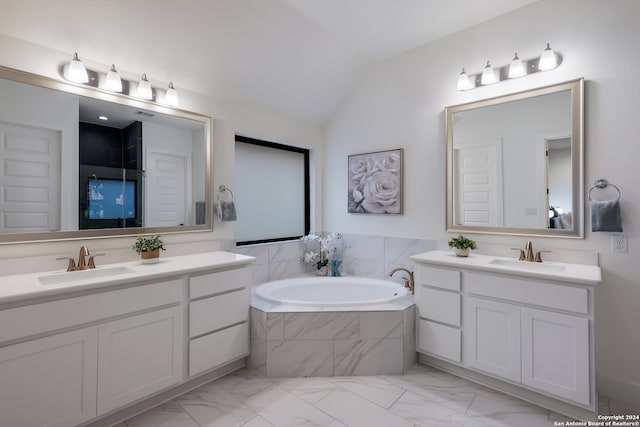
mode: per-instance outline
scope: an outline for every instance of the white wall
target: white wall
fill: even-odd
[[[319,126],[287,118],[259,108],[224,102],[181,89],[177,83],[180,96],[180,108],[213,117],[213,137],[212,190],[223,184],[234,189],[234,176],[233,172],[235,133],[311,149],[312,172],[322,170],[321,162],[323,158],[323,129]],[[86,244],[95,252],[107,252],[107,256],[100,259],[103,264],[136,259],[136,253],[130,249],[134,237],[121,237],[78,241],[45,242],[37,243],[0,245],[0,274],[16,274],[26,271],[44,271],[63,267],[54,257],[66,255],[75,256],[81,244]],[[58,69],[72,57],[73,52],[60,52],[0,34],[0,65],[50,77],[61,80]],[[166,235],[167,249],[165,256],[216,249],[228,247],[226,242],[234,238],[233,223],[214,223],[214,232],[206,232]],[[313,178],[312,183],[312,195],[315,209],[312,213],[312,225],[321,229],[320,198],[320,180]],[[126,71],[126,60],[118,68],[124,79],[136,80],[142,71],[151,75],[154,70],[140,70]],[[108,69],[108,65],[92,63],[90,51],[83,54],[83,61],[89,69]],[[151,82],[158,87],[166,87],[168,82]],[[132,29],[132,38],[136,30]]]
[[[629,253],[610,253],[610,233],[591,233],[587,228],[585,240],[546,238],[533,239],[535,249],[598,250],[604,281],[596,292],[596,362],[599,392],[629,402],[640,402],[640,335],[637,330],[640,323],[640,272],[640,224],[635,220],[640,209],[640,188],[637,176],[637,163],[640,158],[638,103],[640,92],[637,77],[640,67],[637,44],[640,39],[640,2],[633,0],[602,1],[598,0],[543,0],[527,7],[390,59],[377,67],[356,88],[327,126],[324,213],[324,229],[374,235],[384,229],[386,235],[438,239],[442,248],[449,236],[445,231],[445,192],[444,107],[584,77],[586,81],[585,148],[585,190],[598,178],[605,178],[620,187],[624,230],[629,242]],[[347,156],[352,154],[404,147],[405,171],[404,215],[390,217],[346,214]],[[522,59],[538,57],[548,41],[562,55],[562,62],[558,69],[463,92],[456,91],[457,76],[464,65],[471,74],[479,73],[488,59],[496,66],[508,65],[516,50]],[[523,246],[527,237],[476,235],[481,250],[492,245]]]

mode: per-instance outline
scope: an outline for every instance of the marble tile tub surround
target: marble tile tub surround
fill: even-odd
[[[115,427],[293,427],[306,426],[353,427],[419,427],[454,426],[479,427],[530,427],[553,426],[555,421],[565,422],[570,420],[563,416],[441,371],[415,364],[405,375],[317,378],[265,378],[248,369],[237,371],[119,424]],[[599,411],[601,415],[639,414],[640,409],[621,406],[616,402],[601,398]]]
[[[410,368],[416,360],[415,343],[415,306],[412,305],[404,310],[388,311],[277,313],[251,308],[251,350],[247,366],[267,377],[329,377],[343,375],[372,375],[401,374]]]
[[[388,279],[388,272],[397,267],[414,268],[414,263],[410,260],[410,256],[436,249],[438,243],[434,240],[342,233],[343,261],[341,271],[344,276],[357,276],[381,279]],[[313,267],[301,262],[302,255],[306,248],[305,243],[300,241],[236,247],[232,252],[253,256],[257,259],[251,266],[252,276],[252,282],[254,286],[270,281],[298,277],[313,273]],[[401,284],[401,274],[393,279]]]

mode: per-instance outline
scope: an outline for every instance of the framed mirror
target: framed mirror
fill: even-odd
[[[446,168],[446,231],[576,238],[583,238],[583,103],[584,79],[576,80],[513,94],[445,108]]]
[[[212,229],[211,172],[212,134],[212,121],[210,117],[145,101],[87,86],[65,82],[4,67],[0,67],[0,222],[0,244],[20,242],[119,236],[136,234],[205,231]]]

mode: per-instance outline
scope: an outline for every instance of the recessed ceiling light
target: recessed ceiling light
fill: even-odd
[[[107,121],[109,120],[107,116],[101,115],[97,117],[99,118],[98,119],[103,121]]]

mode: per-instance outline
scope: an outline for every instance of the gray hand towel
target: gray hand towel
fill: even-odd
[[[216,209],[217,217],[219,221],[236,221],[237,219],[236,210],[235,205],[233,201],[226,201],[218,200],[216,204]]]
[[[621,221],[621,213],[619,199],[616,200],[603,201],[593,200],[591,202],[591,223],[593,232],[603,231],[612,232],[623,232]]]

